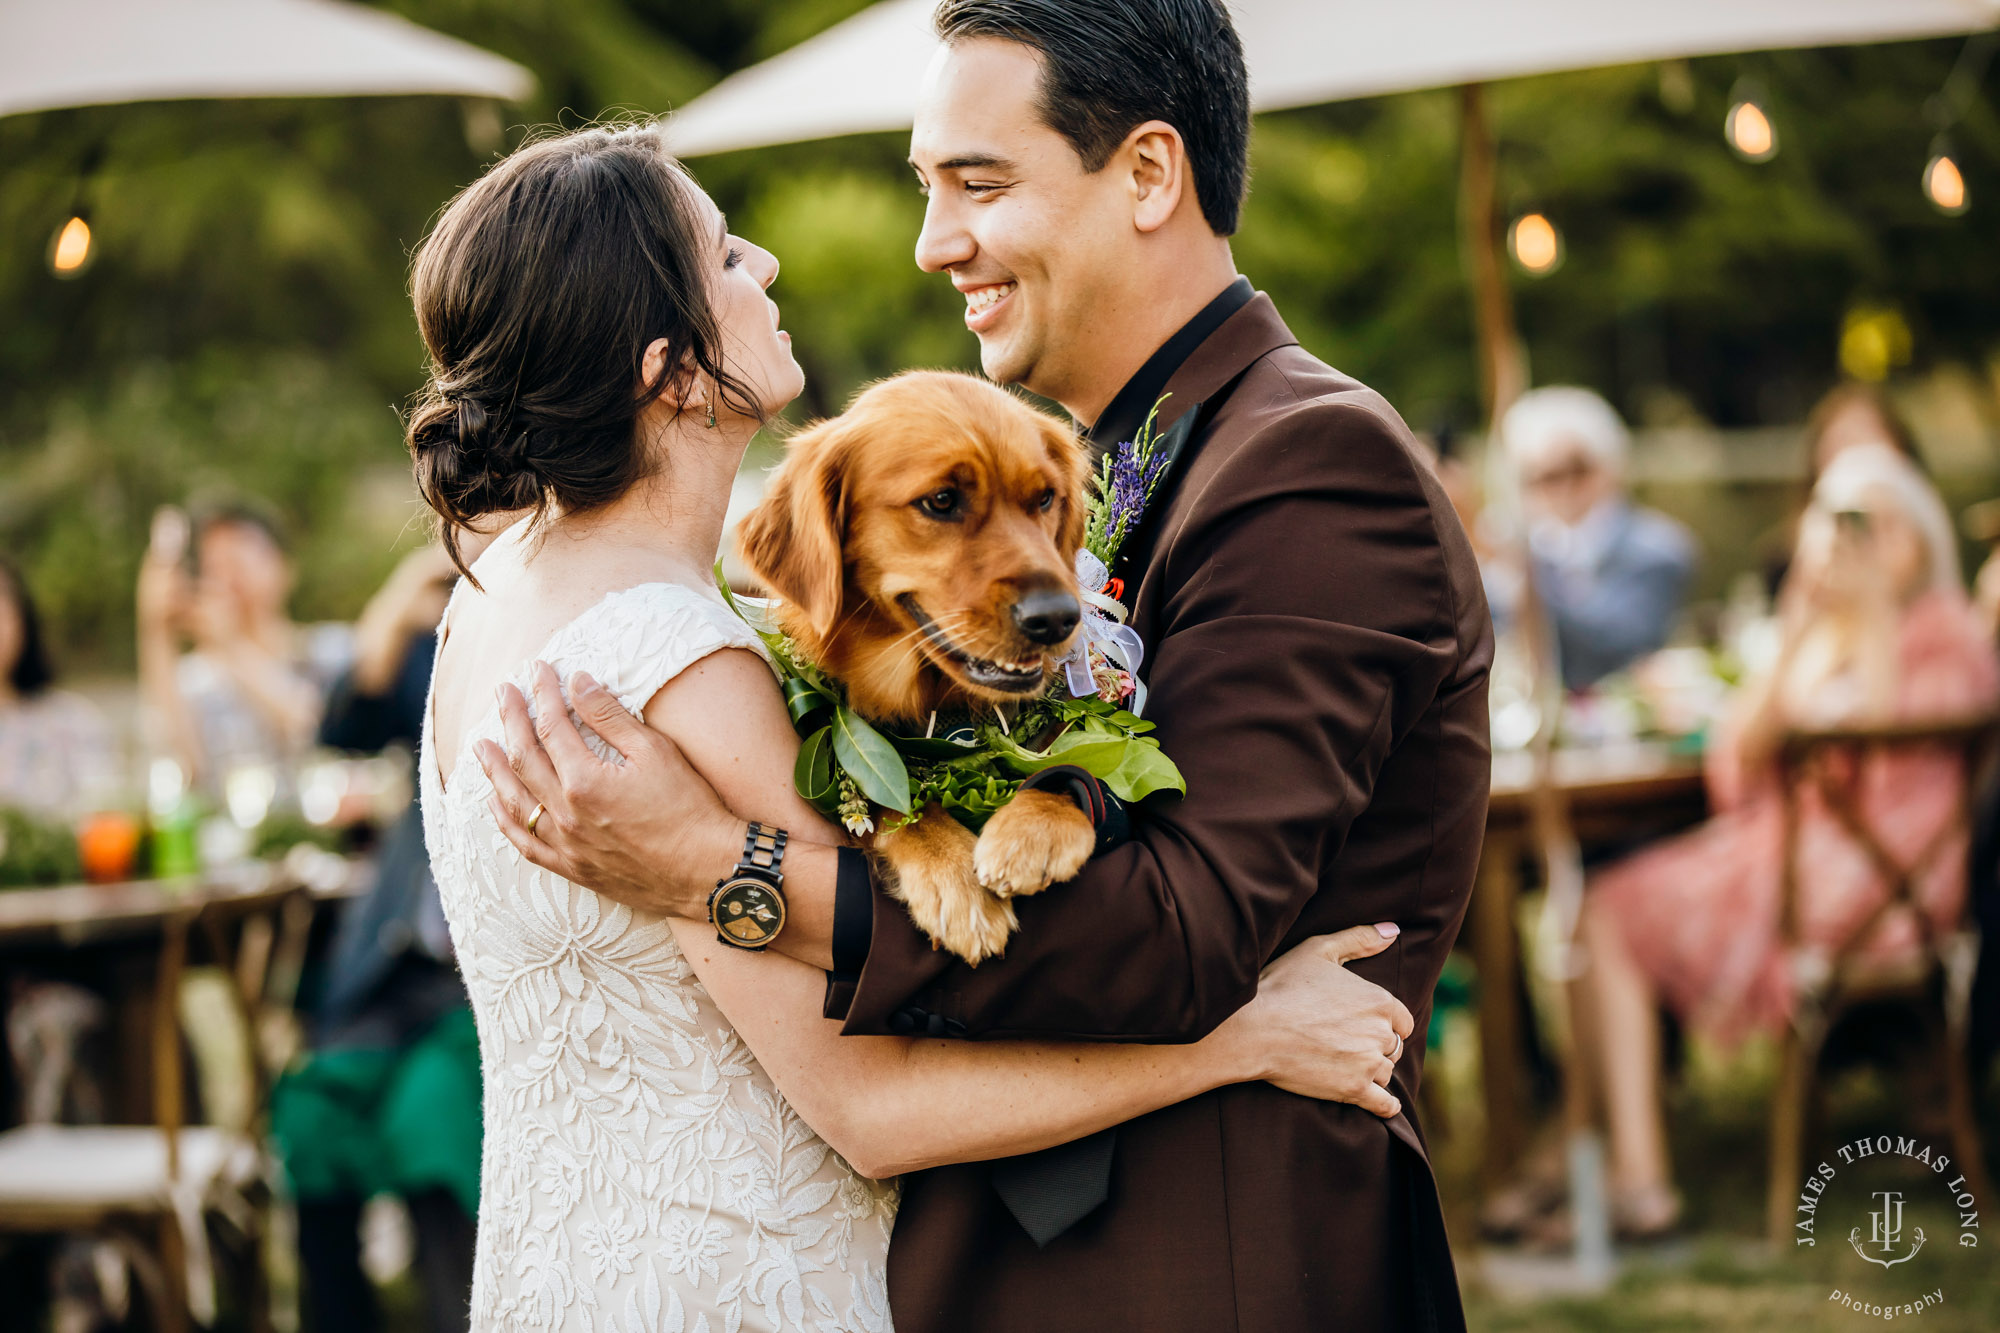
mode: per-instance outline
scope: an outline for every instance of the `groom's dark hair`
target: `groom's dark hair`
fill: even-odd
[[[1100,171],[1133,128],[1152,119],[1172,124],[1184,141],[1202,212],[1215,234],[1227,236],[1236,232],[1246,186],[1249,126],[1247,74],[1240,42],[1221,0],[943,0],[935,13],[935,30],[945,43],[986,36],[1016,42],[1035,50],[1044,62],[1038,109],[1045,123],[1069,141],[1088,172]]]

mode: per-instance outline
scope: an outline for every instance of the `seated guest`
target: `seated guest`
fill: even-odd
[[[1595,1066],[1610,1127],[1614,1215],[1628,1232],[1647,1234],[1671,1228],[1679,1211],[1667,1160],[1659,1100],[1657,1003],[1663,1001],[1692,1026],[1723,1041],[1782,1026],[1793,1013],[1797,984],[1778,934],[1783,811],[1771,761],[1788,729],[1931,720],[1972,712],[2000,698],[2000,658],[1965,597],[1951,526],[1936,493],[1907,457],[1881,444],[1861,444],[1840,452],[1818,480],[1781,599],[1782,645],[1770,672],[1744,686],[1708,755],[1713,818],[1704,826],[1601,871],[1587,900],[1582,930],[1590,966],[1577,1002],[1580,1053]],[[1805,946],[1832,952],[1866,924],[1889,891],[1869,856],[1809,789],[1801,797],[1799,932]],[[1912,862],[1955,814],[1961,771],[1949,755],[1880,754],[1863,761],[1856,788],[1863,817],[1893,855]],[[1933,929],[1956,926],[1966,907],[1963,843],[1930,860],[1916,892]],[[1863,957],[1906,958],[1918,943],[1917,923],[1899,913],[1885,918],[1863,943]]]
[[[82,808],[115,777],[113,750],[108,732],[96,710],[81,697],[54,688],[54,674],[35,604],[18,569],[0,558],[0,807],[13,807],[39,816],[61,818],[86,812]]]
[[[360,1265],[359,1219],[369,1196],[391,1192],[406,1200],[415,1230],[417,1267],[432,1330],[464,1330],[468,1317],[480,1157],[481,1085],[476,1035],[423,840],[420,812],[414,799],[382,844],[375,884],[343,911],[313,1019],[313,1051],[274,1090],[272,1125],[297,1201],[300,1251],[312,1328],[364,1332],[384,1326],[374,1292]],[[335,684],[318,730],[321,745],[371,753],[399,740],[416,747],[424,715],[438,626],[456,571],[440,546],[411,553],[366,607],[357,625],[355,663]],[[476,553],[482,538],[460,546]]]
[[[1758,538],[1756,545],[1769,592],[1775,592],[1781,585],[1796,545],[1800,518],[1811,501],[1813,489],[1823,471],[1843,452],[1858,445],[1886,446],[1904,455],[1920,471],[1924,465],[1912,431],[1880,386],[1850,381],[1836,385],[1819,400],[1807,418],[1803,440],[1804,473],[1793,511]]]
[[[1615,410],[1596,393],[1577,387],[1549,387],[1524,394],[1505,415],[1500,429],[1505,456],[1519,478],[1535,592],[1549,620],[1565,687],[1582,690],[1664,644],[1680,611],[1696,559],[1695,541],[1680,524],[1660,513],[1634,505],[1625,494],[1623,471],[1631,439]],[[1498,622],[1518,615],[1520,592],[1503,574],[1488,580]]]
[[[349,658],[351,638],[345,626],[299,627],[286,611],[294,574],[276,523],[255,507],[238,504],[207,509],[190,521],[175,509],[158,513],[138,585],[138,645],[141,693],[164,750],[179,762],[190,783],[215,795],[229,769],[241,764],[270,765],[281,783],[313,740],[327,686]]]

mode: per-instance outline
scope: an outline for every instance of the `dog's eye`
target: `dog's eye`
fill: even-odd
[[[1052,508],[1057,494],[1052,487],[1044,491],[1038,502],[1038,509],[1045,512]]]
[[[954,519],[960,517],[963,501],[961,493],[956,488],[942,488],[918,500],[917,506],[928,515],[942,519]]]

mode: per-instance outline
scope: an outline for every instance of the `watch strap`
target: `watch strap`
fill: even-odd
[[[738,872],[762,870],[782,880],[782,863],[789,836],[788,831],[752,821],[748,824],[743,854],[736,868]]]

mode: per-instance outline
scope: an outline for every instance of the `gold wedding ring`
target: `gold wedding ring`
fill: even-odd
[[[538,821],[545,812],[546,806],[539,802],[526,821],[525,828],[530,835],[535,835]]]

